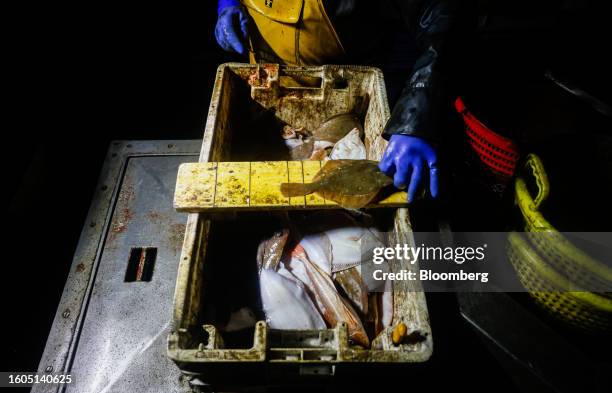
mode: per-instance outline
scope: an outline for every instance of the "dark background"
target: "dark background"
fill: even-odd
[[[214,42],[215,4],[211,0],[194,9],[148,3],[140,7],[102,3],[97,6],[47,4],[17,11],[4,53],[7,111],[3,124],[3,166],[6,215],[4,222],[4,282],[3,286],[4,319],[3,370],[36,370],[45,343],[109,141],[117,139],[200,139],[216,70],[220,63],[238,59],[221,51]],[[551,68],[575,81],[596,96],[610,103],[609,45],[610,15],[598,1],[483,1],[478,3],[478,32],[464,61],[473,63],[472,73],[465,75],[466,82],[494,93],[485,111],[496,123],[504,125],[510,113],[522,113],[521,101],[509,111],[503,87],[513,86],[513,98],[530,95],[530,86],[541,86],[544,71]],[[484,381],[475,382],[459,378],[458,387],[484,390],[487,379],[496,383],[496,390],[513,391],[515,386],[482,344],[478,336],[460,319],[454,297],[437,295],[428,298],[437,342],[432,364],[451,378],[477,372]],[[569,99],[567,104],[578,112],[589,112],[587,124],[610,130],[605,119],[593,114],[583,103]],[[577,124],[576,115],[561,121],[557,113],[541,113],[541,124]],[[490,80],[498,81],[500,88],[491,88]]]

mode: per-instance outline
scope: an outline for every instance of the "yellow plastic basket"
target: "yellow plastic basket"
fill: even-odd
[[[537,194],[533,198],[528,189],[526,177],[518,177],[515,184],[516,200],[525,222],[525,236],[515,233],[510,234],[508,244],[508,256],[518,275],[519,279],[537,303],[562,320],[578,327],[589,330],[610,330],[612,326],[612,299],[609,293],[595,293],[586,291],[582,288],[596,288],[609,287],[612,282],[612,269],[585,253],[569,241],[546,220],[539,209],[550,193],[548,178],[541,161],[535,154],[529,154],[525,163],[526,174],[531,176],[537,188]]]

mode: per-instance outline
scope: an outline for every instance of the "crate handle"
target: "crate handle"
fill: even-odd
[[[331,68],[327,66],[321,66],[314,69],[297,66],[283,66],[276,64],[258,64],[257,73],[253,74],[258,76],[251,82],[253,98],[272,95],[276,98],[290,98],[303,99],[301,98],[320,100],[327,96],[329,90],[341,90],[348,91],[348,81],[341,75],[337,75],[333,73]]]

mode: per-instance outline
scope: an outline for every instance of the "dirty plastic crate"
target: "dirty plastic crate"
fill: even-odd
[[[203,214],[189,214],[177,280],[172,330],[168,340],[168,355],[184,373],[209,386],[220,388],[278,385],[286,382],[305,383],[332,379],[336,381],[365,370],[382,369],[407,363],[424,362],[431,356],[433,345],[425,296],[419,282],[394,281],[394,324],[401,320],[412,330],[421,332],[422,341],[394,346],[391,341],[391,328],[386,328],[372,342],[373,349],[365,349],[349,344],[346,325],[340,324],[333,329],[306,331],[282,331],[269,329],[263,319],[259,320],[245,342],[239,345],[223,334],[211,320],[218,307],[231,302],[233,279],[245,271],[256,272],[255,254],[247,262],[233,257],[242,246],[238,245],[214,252],[215,246],[234,236],[231,244],[248,240],[250,233],[267,220],[266,213],[257,213],[261,216],[233,217],[234,221]],[[199,161],[256,161],[286,159],[267,147],[282,142],[278,133],[283,124],[312,129],[332,115],[352,111],[364,116],[365,142],[369,159],[379,160],[387,143],[380,134],[389,116],[389,111],[382,71],[372,67],[332,65],[313,67],[293,67],[229,63],[219,66],[210,105]],[[387,209],[389,231],[394,241],[413,244],[413,239],[408,209]],[[417,267],[404,261],[396,264],[394,269],[413,270]],[[257,291],[251,291],[249,296],[258,296]],[[251,281],[257,281],[255,272]]]

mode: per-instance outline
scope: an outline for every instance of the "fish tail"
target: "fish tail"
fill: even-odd
[[[303,196],[314,192],[314,188],[311,182],[306,184],[302,183],[282,183],[280,189],[282,194],[286,197],[290,197]]]

